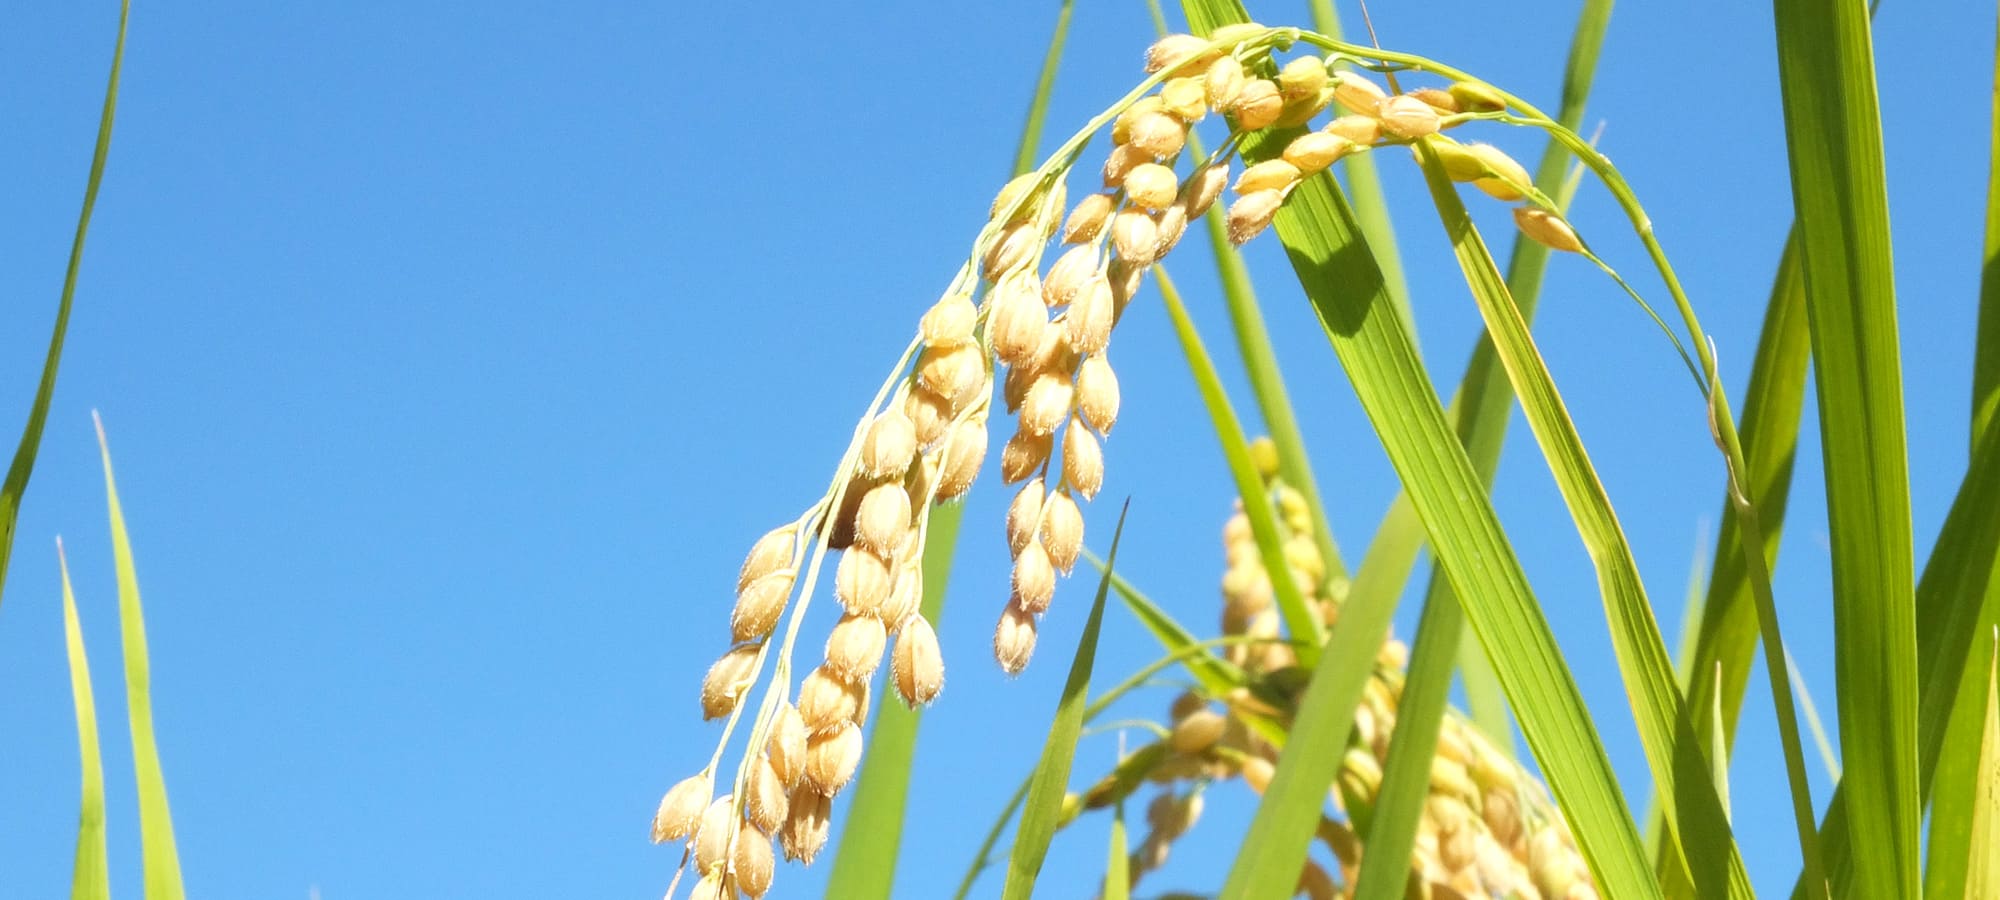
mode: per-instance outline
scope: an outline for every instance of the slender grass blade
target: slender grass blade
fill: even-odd
[[[71,900],[110,900],[102,762],[94,697],[87,657],[65,555],[59,538],[57,546],[62,583],[65,638],[77,724],[82,776],[79,821],[71,890]]]
[[[52,334],[37,390],[19,443],[3,483],[0,483],[0,596],[3,596],[20,504],[31,478],[56,383],[85,243],[109,151],[114,122],[130,4],[127,0],[121,4],[119,24],[94,151]]]
[[[1353,900],[1400,900],[1405,892],[1410,856],[1430,792],[1431,773],[1462,625],[1462,612],[1455,598],[1448,595],[1427,599],[1417,630],[1383,770],[1381,785],[1368,825],[1362,864],[1356,880]]]
[[[1427,182],[1465,277],[1487,326],[1488,335],[1596,568],[1614,649],[1668,824],[1682,841],[1689,842],[1686,864],[1701,897],[1750,896],[1748,880],[1710,781],[1709,768],[1685,710],[1673,666],[1656,623],[1628,541],[1563,402],[1491,256],[1436,155],[1427,145],[1420,151]]]
[[[1159,288],[1172,317],[1176,334],[1202,398],[1252,528],[1261,561],[1272,583],[1277,605],[1289,634],[1303,642],[1296,648],[1301,666],[1310,670],[1318,664],[1324,637],[1318,615],[1291,574],[1295,568],[1286,561],[1278,520],[1262,478],[1251,455],[1248,442],[1220,380],[1219,373],[1179,299],[1178,293],[1163,267],[1154,266]]]
[[[140,593],[130,541],[116,486],[111,459],[101,420],[96,421],[104,474],[119,596],[126,690],[139,805],[145,896],[150,900],[184,900],[185,895],[164,778],[156,744],[152,715],[150,664]]]
[[[1081,728],[1106,598],[1110,588],[1109,572],[1114,570],[1128,504],[1120,517],[1106,561],[1107,576],[1101,578],[1039,763],[1035,771],[1022,811],[1002,896],[1004,900],[1025,900],[1030,897],[1055,831]]]
[[[1832,558],[1838,703],[1855,886],[1864,897],[1912,897],[1920,892],[1919,831],[1922,821],[1917,744],[1918,666],[1910,505],[1887,197],[1868,11],[1864,3],[1827,0],[1774,0],[1778,59],[1820,413]]]
[[[1131,890],[1128,843],[1122,803],[1114,814],[1110,835],[1103,900],[1130,900]]]

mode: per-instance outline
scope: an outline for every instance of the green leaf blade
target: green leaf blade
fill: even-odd
[[[110,900],[103,773],[94,696],[87,657],[66,558],[59,539],[57,545],[62,585],[65,640],[78,732],[78,742],[81,765],[80,813],[71,888],[71,900]]]
[[[1919,831],[1923,818],[1919,784],[1917,636],[1909,489],[1884,165],[1868,10],[1861,2],[1774,0],[1779,68],[1820,413],[1833,574],[1839,712],[1850,849],[1856,888],[1863,897],[1919,896]]]
[[[163,773],[157,747],[152,715],[150,663],[141,598],[133,555],[102,424],[96,422],[104,474],[118,588],[126,689],[139,807],[144,886],[146,900],[186,900]]]
[[[1100,581],[1040,758],[1024,803],[1002,895],[1003,900],[1028,900],[1058,825],[1062,803],[1082,725],[1105,603],[1110,587],[1109,572],[1114,569],[1129,502],[1119,519],[1106,560],[1106,575]]]
[[[109,152],[114,123],[130,6],[129,0],[121,3],[119,23],[91,166],[47,354],[26,425],[6,475],[0,486],[0,597],[4,597],[4,589],[21,501],[31,478],[58,375],[86,239]]]

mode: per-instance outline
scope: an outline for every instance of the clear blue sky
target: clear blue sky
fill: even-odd
[[[159,738],[190,890],[207,898],[648,897],[663,891],[678,854],[644,841],[659,793],[706,760],[718,730],[698,722],[696,684],[724,643],[735,568],[750,541],[815,498],[874,385],[961,257],[1007,167],[1056,4],[822,4],[739,13],[681,5],[140,3],[134,11],[118,130],[79,289],[70,345],[0,617],[0,894],[55,897],[67,886],[78,778],[52,538],[68,542],[105,720],[115,890],[137,897],[137,851],[102,490],[87,412],[104,412],[148,602]],[[1625,4],[1616,10],[1590,110],[1702,309],[1739,396],[1790,208],[1769,12],[1758,4]],[[1990,6],[1955,2],[1920,11],[1889,3],[1877,32],[1896,248],[1918,551],[1928,548],[1964,463],[1994,23]],[[1721,472],[1684,373],[1643,319],[1582,261],[1553,264],[1537,335],[1627,527],[1671,638],[1691,557],[1720,504]],[[923,728],[899,896],[940,897],[1038,748],[1087,604],[1087,584],[1061,589],[1028,674],[1005,680],[986,651],[1006,587],[999,484],[987,480],[970,501],[961,567],[940,629],[951,681]],[[24,415],[58,291],[94,129],[117,8],[102,1],[12,8],[0,68],[8,188],[0,225],[0,425]],[[1122,497],[1134,500],[1123,561],[1179,617],[1212,628],[1230,482],[1150,290],[1114,343],[1126,397],[1103,498],[1087,512],[1100,551]],[[1645,778],[1586,558],[1534,447],[1516,423],[1496,500],[1587,694],[1635,807]],[[1395,483],[1277,249],[1268,239],[1250,252],[1343,547],[1357,555]],[[1378,4],[1383,43],[1448,60],[1553,108],[1575,4]],[[1808,681],[1832,716],[1824,512],[1811,407],[1778,578],[1787,629]],[[1388,177],[1426,351],[1441,382],[1453,383],[1477,332],[1473,312],[1412,168],[1392,163]],[[1050,123],[1049,145],[1131,86],[1152,27],[1137,1],[1080,4]],[[1762,672],[1753,676],[1733,785],[1740,841],[1760,888],[1787,886],[1797,862]],[[1152,887],[1213,888],[1251,807],[1232,789]],[[1050,862],[1051,894],[1082,897],[1101,866],[1104,820],[1065,834]],[[1586,188],[1574,215],[1630,274],[1644,267],[1601,189]],[[1099,672],[1119,677],[1157,655],[1129,618],[1113,610]],[[1178,269],[1213,346],[1227,346],[1226,323],[1195,252]],[[776,897],[817,896],[826,864],[780,870]],[[1116,742],[1104,736],[1082,746],[1080,773],[1109,766]],[[1271,24],[1303,21],[1305,4],[1258,4]],[[1475,196],[1494,241],[1510,238],[1503,211]],[[1487,135],[1525,160],[1540,151],[1523,133]],[[1164,691],[1130,710],[1163,713]]]

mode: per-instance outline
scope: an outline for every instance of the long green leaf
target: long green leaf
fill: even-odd
[[[1965,821],[1952,813],[1951,806],[1963,800],[1964,791],[1941,786],[1962,784],[1953,761],[1963,756],[1943,751],[1963,745],[1948,736],[1962,733],[1964,718],[1953,714],[1956,703],[1966,691],[1963,677],[1978,670],[1966,663],[1976,636],[2000,625],[2000,580],[1995,577],[2000,561],[2000,518],[1990,514],[2000,507],[2000,428],[1990,428],[1982,434],[1917,587],[1919,659],[1922,664],[1917,739],[1921,769],[1920,790],[1933,807],[1932,822]],[[1849,782],[1845,777],[1829,803],[1820,829],[1825,841],[1827,872],[1836,896],[1849,895],[1855,876],[1848,824]],[[1845,769],[1853,769],[1855,761],[1846,758]],[[1792,894],[1800,896],[1802,884]]]
[[[1696,742],[1671,661],[1653,615],[1629,543],[1564,404],[1492,258],[1435,152],[1427,145],[1420,149],[1427,183],[1496,352],[1595,566],[1615,652],[1668,824],[1687,846],[1686,862],[1700,897],[1747,897],[1752,893],[1724,812],[1714,792],[1702,746]]]
[[[1302,668],[1315,668],[1321,655],[1322,629],[1317,613],[1292,575],[1295,568],[1286,561],[1277,516],[1249,448],[1249,443],[1225,391],[1216,368],[1179,301],[1178,293],[1163,267],[1154,266],[1160,290],[1175,318],[1176,332],[1217,437],[1253,533],[1261,561],[1272,583],[1277,605],[1289,634],[1304,642],[1296,648]]]
[[[888,900],[892,895],[921,712],[893,704],[883,704],[870,731],[869,751],[859,771],[828,882],[827,895],[864,900]],[[933,624],[939,623],[963,516],[963,505],[946,505],[931,511],[922,558],[924,589],[921,611]],[[1073,0],[1063,0],[1017,145],[1012,171],[1017,175],[1035,168],[1042,130],[1071,21]]]
[[[1109,572],[1114,570],[1128,504],[1120,516],[1106,560],[1107,574],[1100,581],[1041,755],[1024,803],[1002,895],[1003,900],[1028,900],[1056,829],[1082,723],[1106,598],[1110,588]]]
[[[1993,667],[2000,659],[2000,649],[1988,640],[1989,649],[1983,720],[1980,739],[1978,777],[1974,785],[1969,840],[1964,847],[1964,873],[1962,889],[1953,890],[1957,885],[1943,886],[1931,897],[1989,898],[2000,895],[2000,672]],[[1932,844],[1932,853],[1959,853],[1959,847],[1942,847]]]
[[[1857,888],[1868,897],[1915,897],[1920,889],[1919,834],[1922,818],[1917,745],[1918,667],[1909,490],[1887,198],[1868,9],[1852,0],[1774,0],[1779,68],[1820,413],[1831,547],[1839,714],[1850,845],[1867,852],[1852,855]]]
[[[94,697],[86,652],[65,555],[59,538],[57,546],[62,582],[65,637],[77,724],[82,776],[79,821],[71,891],[71,900],[110,900],[102,765]]]
[[[1499,374],[1489,339],[1482,335],[1457,392],[1461,407],[1458,429],[1480,479],[1490,490],[1510,419],[1506,412],[1514,400]],[[1612,0],[1586,0],[1579,14],[1569,48],[1556,121],[1572,131],[1580,130],[1613,5]],[[1513,744],[1503,697],[1491,666],[1468,633],[1459,659],[1465,686],[1468,712],[1499,748],[1510,752]],[[1524,319],[1533,323],[1550,251],[1537,241],[1516,239],[1506,270],[1506,283]],[[1577,191],[1580,180],[1564,177],[1573,155],[1560,142],[1548,140],[1534,175],[1534,186],[1555,200],[1559,211],[1567,208]],[[1425,599],[1449,591],[1449,582],[1433,570]]]
[[[1111,829],[1107,859],[1107,872],[1102,896],[1104,900],[1130,900],[1131,886],[1127,836],[1122,803],[1114,813]]]
[[[1972,829],[1984,773],[1979,748],[1984,713],[1982,672],[1990,666],[1990,642],[1969,637],[1990,635],[2000,620],[2000,528],[1993,522],[2000,491],[1988,489],[1984,508],[1963,489],[1950,514],[1919,588],[1919,616],[1926,627],[1920,638],[1923,692],[1920,709],[1919,751],[1925,776],[1923,788],[1931,802],[1928,863],[1925,871],[1926,893],[1933,897],[1959,896],[1966,876],[1966,848],[1974,847]],[[2000,428],[1988,427],[1974,455],[1965,485],[2000,482]],[[1945,543],[1959,532],[1953,525],[1965,519],[1977,519],[1981,540]],[[1932,588],[1938,582],[1957,583],[1964,596],[1950,597],[1948,587]]]
[[[32,474],[57,378],[85,243],[111,142],[129,11],[129,0],[121,3],[119,24],[95,146],[52,334],[37,390],[17,449],[0,490],[0,595],[3,595],[20,505]]]
[[[1430,791],[1431,774],[1462,626],[1462,612],[1455,598],[1446,596],[1427,599],[1417,630],[1373,813],[1368,822],[1361,868],[1356,880],[1353,900],[1396,900],[1404,896],[1411,854]]]
[[[1302,863],[1321,805],[1353,726],[1353,714],[1393,615],[1395,592],[1382,589],[1379,582],[1403,583],[1418,549],[1414,541],[1395,549],[1378,541],[1364,560],[1350,599],[1327,640],[1321,663],[1314,670],[1300,703],[1300,712],[1284,742],[1274,781],[1267,790],[1229,883],[1234,886],[1246,860],[1256,855],[1257,885],[1224,889],[1256,892],[1239,896],[1266,896],[1268,891],[1291,885]],[[1193,322],[1172,283],[1162,273],[1159,290],[1195,377],[1216,416],[1217,432],[1226,433],[1234,426],[1218,378]],[[1242,461],[1232,463],[1248,511],[1265,502],[1253,472],[1246,478],[1241,470],[1250,466],[1246,447],[1241,448]],[[1415,516],[1401,499],[1387,521],[1396,523]]]
[[[126,690],[139,806],[145,896],[150,900],[184,900],[185,895],[167,795],[154,732],[151,699],[150,663],[139,587],[129,537],[116,487],[111,458],[101,420],[96,421],[104,474],[119,596]]]

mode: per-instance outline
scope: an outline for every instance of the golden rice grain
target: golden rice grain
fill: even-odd
[[[790,798],[788,819],[779,834],[780,848],[787,859],[810,865],[827,842],[830,832],[831,799],[803,786],[793,792]]]
[[[1030,540],[1016,556],[1012,569],[1011,582],[1011,599],[1015,606],[1030,613],[1039,614],[1047,611],[1053,596],[1055,585],[1055,573],[1047,551],[1038,540]]]
[[[801,683],[798,698],[798,711],[807,735],[807,750],[805,758],[809,765],[811,753],[811,742],[818,737],[830,734],[851,723],[860,716],[867,687],[865,682],[846,682],[822,665],[812,671]]]
[[[1238,178],[1233,189],[1240,194],[1247,194],[1269,190],[1283,190],[1298,182],[1302,173],[1297,166],[1283,159],[1272,159],[1250,166]]]
[[[760,828],[754,826],[744,828],[737,837],[731,863],[731,870],[739,890],[750,898],[760,898],[768,892],[773,880],[775,863],[770,837]]]
[[[883,621],[873,616],[850,615],[844,617],[830,632],[825,649],[825,666],[836,676],[848,682],[862,681],[872,675],[878,666],[887,645],[887,631]]]
[[[1081,551],[1083,539],[1084,521],[1077,503],[1065,492],[1059,491],[1050,495],[1042,516],[1040,530],[1041,544],[1054,568],[1066,575],[1071,571]]]
[[[891,558],[903,540],[911,523],[911,499],[901,484],[892,482],[874,487],[865,494],[856,516],[856,549],[867,551],[883,558]]]
[[[1065,222],[1062,234],[1062,242],[1070,244],[1084,243],[1095,239],[1116,207],[1115,197],[1110,194],[1095,193],[1080,200]]]
[[[954,426],[954,432],[941,461],[936,496],[939,502],[953,501],[962,497],[970,490],[978,475],[987,449],[988,435],[985,414],[979,413]]]
[[[1546,210],[1534,207],[1516,207],[1513,212],[1517,227],[1530,238],[1552,249],[1569,252],[1581,252],[1584,247],[1572,228],[1560,217]]]
[[[1386,92],[1375,82],[1357,73],[1344,71],[1335,73],[1332,77],[1335,93],[1335,101],[1343,108],[1354,114],[1365,116],[1376,116],[1382,103],[1388,98]]]
[[[920,337],[927,346],[946,347],[968,344],[974,340],[976,309],[970,297],[960,293],[954,293],[941,298],[920,318],[919,329]]]
[[[1026,667],[1032,657],[1036,641],[1036,625],[1033,615],[1010,605],[1003,610],[997,626],[994,641],[995,660],[1008,675],[1016,675]]]
[[[1218,112],[1226,111],[1232,106],[1247,82],[1247,75],[1241,62],[1232,56],[1224,56],[1211,63],[1204,73],[1203,85],[1206,102]]]
[[[1277,190],[1265,190],[1241,196],[1229,206],[1227,229],[1230,242],[1239,246],[1254,238],[1269,226],[1284,199],[1284,192]]]
[[[1385,133],[1398,138],[1412,139],[1435,133],[1439,130],[1440,120],[1436,111],[1419,99],[1406,95],[1399,95],[1380,102],[1377,116]]]
[[[788,569],[771,573],[754,581],[740,593],[731,613],[731,626],[732,640],[738,643],[762,639],[772,631],[785,608],[794,580],[792,571]]]
[[[1288,101],[1303,98],[1316,98],[1322,89],[1329,84],[1330,78],[1323,61],[1315,57],[1307,56],[1293,59],[1282,66],[1277,79],[1282,96]]]
[[[1344,138],[1358,145],[1365,146],[1373,144],[1381,139],[1382,133],[1380,120],[1371,115],[1360,114],[1337,117],[1320,130],[1325,133]]]
[[[1117,315],[1117,302],[1107,275],[1100,272],[1092,276],[1078,293],[1065,316],[1063,332],[1065,350],[1074,355],[1086,355],[1101,352],[1107,344]],[[1142,216],[1137,220],[1145,223],[1148,229],[1152,228],[1152,221]],[[1135,265],[1145,265],[1128,257],[1127,261]],[[1121,245],[1120,254],[1125,253]]]
[[[710,871],[727,859],[730,840],[737,825],[732,796],[726,794],[711,803],[703,813],[696,833],[694,852],[697,870]]]
[[[1230,167],[1225,159],[1203,167],[1190,176],[1184,185],[1181,202],[1190,219],[1198,218],[1206,213],[1228,184],[1230,176]]]
[[[903,410],[892,407],[876,416],[871,422],[864,437],[860,455],[860,467],[863,474],[871,478],[888,478],[906,471],[918,450],[916,428],[910,417]]]
[[[835,596],[849,613],[868,614],[878,609],[887,597],[892,586],[891,574],[887,564],[881,557],[865,549],[857,547],[844,552],[836,570],[835,585]]]
[[[1002,446],[1001,467],[1003,483],[1011,484],[1024,480],[1039,470],[1049,458],[1053,443],[1052,434],[1037,435],[1027,431],[1018,431]]]
[[[822,795],[829,797],[839,792],[853,777],[862,755],[863,738],[859,727],[853,722],[844,722],[832,732],[809,739],[807,747],[804,783]]]
[[[934,629],[922,615],[913,615],[907,619],[898,634],[892,657],[892,677],[899,695],[907,705],[914,707],[932,703],[941,691],[944,681],[944,670],[940,648]]]
[[[1204,80],[1200,73],[1172,79],[1162,84],[1158,95],[1165,111],[1184,123],[1193,124],[1203,119],[1208,111]]]
[[[1255,78],[1247,81],[1239,92],[1228,110],[1239,130],[1255,131],[1273,124],[1284,111],[1284,101],[1277,84],[1267,79]]]
[[[1086,499],[1093,498],[1102,487],[1104,475],[1104,466],[1102,450],[1095,435],[1090,432],[1080,419],[1072,418],[1063,436],[1062,467],[1063,481]]]
[[[745,812],[747,820],[760,831],[770,833],[781,827],[788,813],[789,801],[787,787],[769,759],[761,759],[752,765],[751,773],[745,794],[746,802]]]
[[[1337,135],[1321,131],[1304,133],[1288,144],[1282,155],[1283,160],[1296,168],[1301,175],[1311,175],[1323,170],[1350,152],[1356,146],[1353,142]]]
[[[1005,527],[1010,555],[1017,555],[1034,537],[1038,522],[1042,519],[1045,493],[1043,479],[1035,478],[1024,483],[1009,505],[1005,519]]]
[[[1067,373],[1048,372],[1038,375],[1029,388],[1020,408],[1019,421],[1021,428],[1039,434],[1049,434],[1066,419],[1072,410],[1074,387]]]
[[[1125,175],[1123,186],[1129,200],[1138,206],[1153,210],[1160,210],[1173,203],[1178,193],[1179,183],[1174,171],[1163,165],[1149,162],[1135,167]]]
[[[790,566],[796,535],[796,525],[786,525],[773,530],[758,539],[748,554],[740,570],[736,590],[740,593],[754,581]]]
[[[703,681],[700,699],[705,721],[729,715],[736,707],[742,695],[752,685],[759,645],[751,644],[736,647],[726,653],[712,665]]]
[[[1153,158],[1164,159],[1172,157],[1179,153],[1185,144],[1187,125],[1181,120],[1163,111],[1148,113],[1137,118],[1132,122],[1126,146],[1134,148]]]
[[[803,760],[807,732],[798,710],[791,703],[782,703],[770,727],[765,750],[772,769],[788,791],[796,786],[803,774]]]
[[[663,797],[652,824],[651,838],[655,844],[684,838],[694,833],[699,826],[703,812],[710,802],[712,790],[710,780],[704,773],[689,777],[674,785]]]
[[[1087,424],[1099,432],[1108,434],[1115,425],[1120,405],[1120,389],[1115,373],[1104,354],[1100,352],[1086,357],[1079,367],[1075,384],[1077,406]]]

